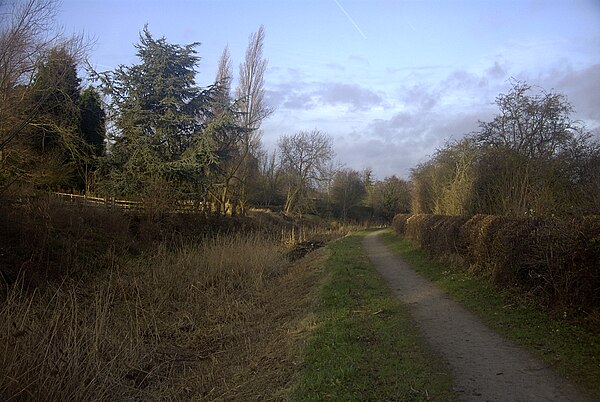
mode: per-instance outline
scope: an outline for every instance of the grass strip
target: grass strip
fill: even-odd
[[[424,344],[399,300],[393,296],[373,267],[361,244],[363,235],[355,234],[330,244],[332,251],[325,268],[328,279],[323,289],[322,299],[316,308],[317,328],[309,339],[305,352],[304,367],[293,399],[314,401],[323,400],[404,400],[408,401],[433,400],[455,401],[450,375],[438,359]]]
[[[516,343],[526,348],[546,362],[565,377],[584,388],[596,399],[600,399],[600,336],[567,320],[566,317],[551,319],[548,314],[536,308],[535,304],[518,295],[515,290],[501,289],[493,286],[483,278],[474,277],[465,270],[449,268],[449,264],[442,263],[429,258],[426,252],[414,246],[407,240],[389,231],[383,234],[384,240],[390,248],[413,267],[418,272],[446,291],[449,295],[479,316],[487,325]]]

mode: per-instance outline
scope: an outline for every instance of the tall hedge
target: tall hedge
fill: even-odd
[[[476,215],[470,218],[457,216],[429,215],[425,214],[413,215],[401,214],[394,217],[393,226],[395,232],[402,235],[434,257],[459,257],[473,274],[489,278],[494,283],[501,286],[515,286],[531,292],[543,295],[550,304],[585,310],[600,310],[600,216],[590,216],[573,219],[523,217],[519,218],[489,215]]]

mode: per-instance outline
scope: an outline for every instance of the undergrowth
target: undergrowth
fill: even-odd
[[[165,217],[163,222],[151,222],[117,211],[72,207],[44,202],[26,204],[3,210],[2,235],[6,239],[1,252],[19,252],[0,258],[3,277],[0,298],[0,400],[87,400],[256,400],[285,399],[299,367],[296,345],[309,333],[310,326],[304,320],[319,283],[320,250],[294,264],[286,257],[294,240],[319,234],[323,240],[337,236],[336,232],[319,233],[316,227],[293,235],[269,221],[278,218],[241,219],[213,224],[225,230],[209,230],[206,226],[193,229],[201,220],[187,221],[181,216]]]

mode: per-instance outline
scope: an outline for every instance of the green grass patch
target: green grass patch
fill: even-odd
[[[431,400],[455,400],[451,385],[451,377],[439,360],[424,344],[399,300],[393,296],[375,270],[361,245],[362,235],[352,235],[331,244],[332,254],[327,260],[325,269],[328,279],[323,289],[322,299],[316,309],[317,328],[308,341],[300,380],[294,394],[294,399],[315,401],[320,400],[404,400],[408,401]]]
[[[409,241],[397,236],[390,231],[383,234],[383,238],[390,248],[399,255],[418,272],[446,291],[449,295],[479,316],[487,325],[516,343],[525,347],[548,363],[565,377],[586,389],[595,398],[600,400],[600,336],[576,324],[569,322],[568,317],[555,318],[536,308],[535,302],[522,297],[514,290],[496,288],[483,278],[477,278],[467,272],[433,260],[423,251],[413,246]]]

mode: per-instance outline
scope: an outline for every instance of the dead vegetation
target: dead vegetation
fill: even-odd
[[[473,274],[485,277],[498,286],[518,289],[530,295],[547,308],[568,311],[575,316],[583,317],[595,327],[599,327],[600,299],[600,219],[597,215],[578,218],[542,218],[526,217],[520,218],[489,215],[476,215],[471,218],[456,216],[422,215],[399,215],[393,220],[395,232],[402,234],[435,257],[458,262],[460,266],[466,266]]]
[[[286,399],[300,364],[298,346],[312,327],[308,312],[321,279],[321,261],[326,248],[292,264],[287,257],[290,234],[274,229],[266,236],[266,220],[244,223],[253,229],[219,234],[213,232],[184,242],[180,235],[171,241],[161,240],[162,234],[148,231],[151,224],[123,214],[106,221],[104,213],[87,210],[79,216],[62,214],[60,208],[40,209],[28,212],[30,221],[16,221],[16,211],[3,229],[3,237],[17,236],[21,246],[2,250],[12,256],[2,260],[4,283],[0,305],[0,400],[249,400]],[[30,253],[29,263],[16,270],[7,262],[16,261],[13,252]],[[142,247],[141,239],[155,238],[151,247]],[[33,275],[34,268],[46,269],[43,275]],[[95,218],[96,230],[84,230]],[[30,226],[45,217],[40,226]]]

